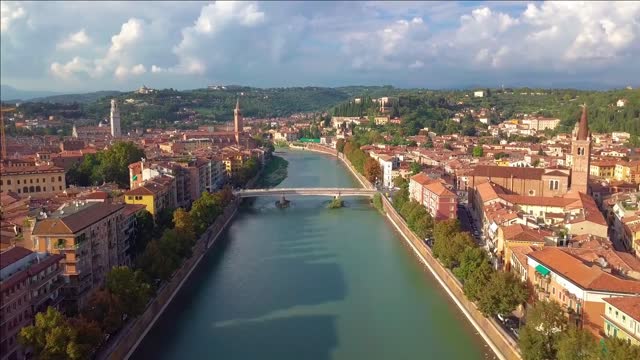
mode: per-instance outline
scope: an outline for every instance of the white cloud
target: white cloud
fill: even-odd
[[[59,43],[58,43],[56,48],[66,50],[78,47],[89,44],[91,40],[87,35],[84,29],[79,31],[71,34]]]
[[[131,74],[136,75],[140,75],[146,73],[146,71],[147,71],[145,66],[141,64],[137,64],[131,68]]]
[[[256,2],[228,1],[218,1],[202,8],[199,16],[192,26],[187,27],[182,30],[182,39],[180,43],[173,48],[173,53],[179,57],[179,63],[171,69],[171,71],[188,74],[203,74],[206,70],[207,66],[198,54],[202,52],[204,43],[212,41],[216,35],[228,27],[240,25],[243,27],[254,27],[263,23],[266,18],[265,13],[259,10]]]
[[[12,23],[16,20],[26,17],[27,13],[20,3],[6,1],[2,1],[0,4],[0,32],[4,32],[8,31]]]
[[[152,65],[151,70],[152,73],[159,73],[166,72],[167,70],[167,69],[154,65]]]
[[[87,73],[91,72],[91,68],[87,60],[83,59],[79,57],[74,57],[72,60],[64,64],[62,64],[55,62],[50,65],[50,70],[53,75],[57,77],[65,80],[69,80],[73,78],[75,74],[80,73]]]

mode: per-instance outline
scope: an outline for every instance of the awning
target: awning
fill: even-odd
[[[545,267],[541,265],[537,265],[535,268],[537,272],[544,276],[548,275],[550,272],[550,270]]]

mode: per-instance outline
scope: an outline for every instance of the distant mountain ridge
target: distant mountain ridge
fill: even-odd
[[[0,100],[5,101],[20,101],[31,100],[36,98],[50,96],[60,94],[55,92],[49,91],[30,91],[17,89],[11,86],[7,85],[0,85]]]
[[[23,102],[27,101],[32,102],[42,102],[67,104],[76,102],[77,103],[91,103],[103,97],[120,95],[123,92],[117,91],[108,91],[110,90],[75,94],[69,94],[47,91],[30,91],[17,89],[11,86],[5,85],[0,85],[0,100],[4,102]]]

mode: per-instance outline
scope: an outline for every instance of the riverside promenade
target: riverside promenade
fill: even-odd
[[[495,320],[485,317],[477,308],[475,304],[466,298],[461,283],[450,271],[441,265],[433,255],[430,248],[426,246],[422,240],[411,231],[406,223],[393,207],[390,201],[386,197],[382,196],[384,215],[401,235],[417,257],[431,273],[482,337],[499,359],[504,360],[520,360],[521,356],[517,344],[499,325]],[[355,170],[348,160],[334,149],[316,144],[308,144],[307,150],[319,152],[335,156],[341,159],[359,181],[366,188],[374,188],[361,174]]]

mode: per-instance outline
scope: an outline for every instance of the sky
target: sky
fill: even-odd
[[[58,2],[48,1],[26,2],[1,1],[0,76],[2,84],[25,90],[67,92],[106,90],[131,90],[144,84],[156,88],[190,89],[222,84],[233,84],[263,87],[368,85],[392,85],[400,87],[453,88],[480,86],[598,87],[602,88],[621,87],[640,81],[640,1],[604,2],[384,2],[248,2],[141,2]]]

